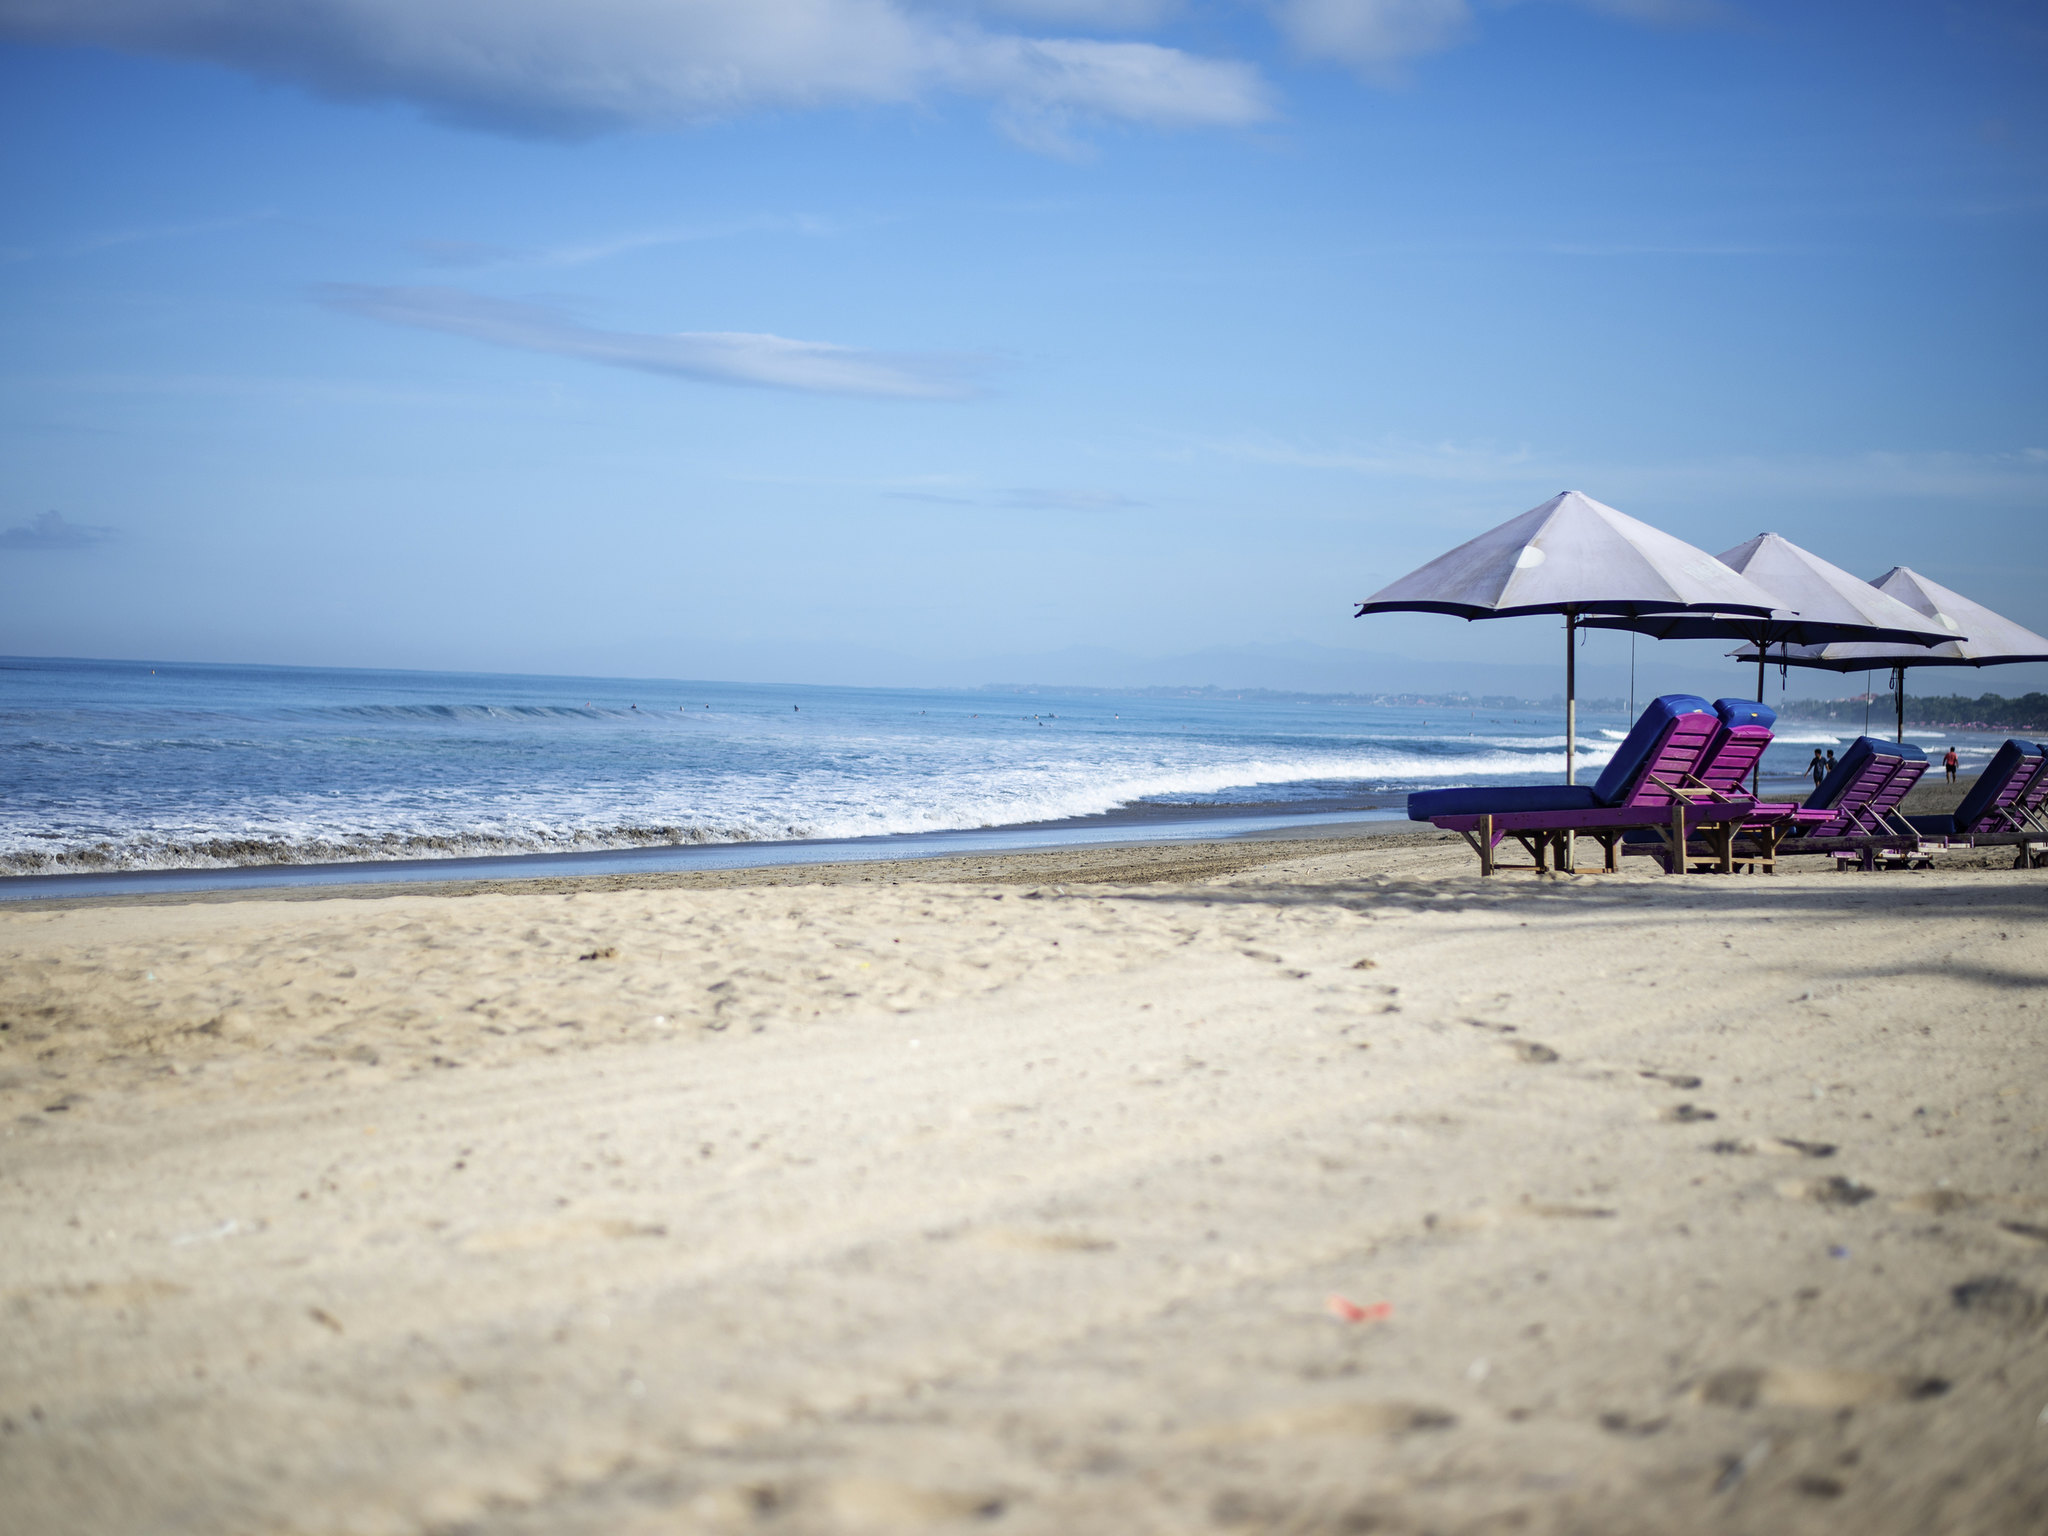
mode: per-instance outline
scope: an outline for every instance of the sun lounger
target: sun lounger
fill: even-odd
[[[1715,701],[1713,707],[1719,726],[1694,772],[1684,781],[1692,790],[1703,790],[1719,800],[1754,800],[1748,785],[1773,737],[1774,711],[1759,701],[1723,698]],[[1647,830],[1633,830],[1623,835],[1622,852],[1629,854],[1650,854],[1669,867],[1669,838]],[[1773,821],[1796,809],[1792,805],[1753,803],[1742,820],[1744,825]],[[1722,849],[1717,846],[1687,851],[1692,859],[1720,860]]]
[[[2048,842],[2048,814],[2044,814],[2044,802],[2048,802],[2048,746],[2009,738],[1999,748],[1953,814],[1906,817],[1913,830],[1946,846],[2017,846],[2022,868],[2036,862],[2029,845]]]
[[[1486,786],[1417,792],[1409,800],[1409,818],[1459,832],[1478,855],[1484,876],[1502,869],[1548,870],[1554,857],[1559,872],[1593,873],[1572,868],[1567,849],[1572,836],[1587,835],[1603,846],[1603,872],[1616,872],[1621,836],[1634,829],[1660,833],[1675,854],[1667,867],[1684,873],[1688,841],[1701,836],[1719,847],[1719,861],[1725,866],[1733,830],[1754,803],[1751,797],[1710,789],[1698,775],[1726,731],[1723,721],[1704,700],[1685,694],[1654,699],[1615,753],[1595,785]],[[1503,837],[1514,837],[1532,856],[1530,865],[1500,865],[1493,854]]]
[[[1756,802],[1735,833],[1732,862],[1774,874],[1776,857],[1798,853],[1824,853],[1858,861],[1865,869],[1919,855],[1922,839],[1897,813],[1897,806],[1926,770],[1928,760],[1918,747],[1859,737],[1842,755],[1834,769],[1803,804]],[[1663,856],[1663,846],[1635,833],[1625,851]],[[1707,776],[1714,777],[1740,759],[1734,755],[1710,765]],[[1762,706],[1724,700],[1717,707],[1728,720],[1728,706],[1761,710]]]
[[[1865,869],[1917,855],[1921,839],[1898,813],[1898,806],[1927,770],[1927,758],[1917,746],[1859,737],[1845,750],[1834,768],[1803,805],[1782,808],[1759,805],[1754,824],[1743,827],[1736,858],[1752,847],[1767,866],[1778,856],[1805,853],[1855,860]]]
[[[1907,818],[1913,828],[1927,834],[1946,838],[1993,833],[2039,831],[2036,821],[2044,798],[2048,798],[2048,747],[2010,738],[2004,742],[1952,815],[1920,816]]]

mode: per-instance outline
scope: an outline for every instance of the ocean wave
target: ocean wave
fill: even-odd
[[[1563,753],[1374,751],[1291,757],[1238,757],[1204,763],[1126,763],[1116,772],[1087,760],[927,772],[917,779],[810,772],[755,776],[714,786],[686,782],[657,793],[642,786],[487,794],[470,787],[446,791],[362,787],[346,797],[311,795],[178,826],[158,817],[150,825],[121,828],[121,807],[72,805],[72,827],[0,827],[0,873],[25,874],[455,858],[720,843],[853,838],[1082,820],[1136,804],[1245,791],[1249,798],[1292,784],[1343,783],[1386,792],[1443,780],[1540,782],[1562,776]],[[1597,769],[1612,751],[1593,745],[1580,756],[1583,768]],[[652,817],[634,818],[623,802],[637,802]]]
[[[460,833],[390,832],[324,836],[209,836],[183,840],[147,834],[46,849],[15,849],[0,854],[0,874],[29,875],[447,859],[620,850],[649,847],[758,841],[744,828],[657,826],[620,826],[571,832],[510,834],[474,831]]]

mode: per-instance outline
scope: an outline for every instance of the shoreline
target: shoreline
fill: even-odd
[[[1405,817],[1405,796],[1361,794],[1354,804],[1335,810],[1275,813],[1263,801],[1206,812],[1193,807],[1136,805],[1078,820],[860,838],[669,845],[538,854],[76,872],[0,876],[0,907],[129,898],[204,899],[237,894],[387,894],[400,889],[468,889],[499,883],[529,884],[540,890],[586,886],[739,883],[721,876],[742,871],[977,859],[1027,853],[1045,856],[1071,852],[1302,838],[1389,836],[1430,831]],[[1949,811],[1971,780],[1937,796],[1923,784],[1907,802],[1912,813]],[[1793,799],[1806,781],[1786,780],[1766,784],[1765,795]]]
[[[193,885],[185,889],[111,890],[0,898],[0,912],[64,910],[125,905],[156,906],[253,901],[377,900],[403,896],[462,897],[496,894],[566,895],[581,892],[731,889],[774,886],[929,883],[1092,884],[1147,884],[1213,878],[1315,854],[1460,843],[1456,835],[1402,819],[1300,827],[1280,834],[1050,844],[1035,848],[1002,847],[953,853],[908,853],[854,860],[769,861],[701,869],[650,869],[586,874],[547,871],[481,878],[367,879],[296,884]]]

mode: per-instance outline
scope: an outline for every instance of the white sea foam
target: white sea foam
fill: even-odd
[[[141,669],[123,695],[91,664],[53,664],[0,676],[0,742],[14,779],[0,805],[0,871],[20,873],[469,856],[717,842],[861,837],[1083,819],[1145,802],[1191,816],[1242,806],[1397,805],[1406,789],[1460,782],[1555,782],[1564,769],[1561,734],[1526,734],[1407,711],[1289,705],[809,690],[798,695],[726,686],[280,672],[164,678]],[[1598,772],[1622,733],[1603,730],[1577,754],[1582,771]]]

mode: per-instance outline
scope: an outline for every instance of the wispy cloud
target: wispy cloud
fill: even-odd
[[[520,247],[474,240],[432,238],[410,241],[408,249],[435,266],[472,269],[505,267],[574,268],[649,250],[764,234],[784,233],[816,238],[838,233],[841,224],[809,215],[755,217],[699,226],[634,231],[544,247]]]
[[[940,91],[985,98],[1017,122],[1079,117],[1172,127],[1244,125],[1269,115],[1268,92],[1255,67],[1148,42],[1031,36],[983,24],[974,6],[906,0],[297,0],[0,0],[0,36],[200,58],[299,83],[332,96],[409,100],[442,119],[513,132],[572,135],[617,127],[674,125],[725,118],[755,110],[908,103]],[[1157,20],[1162,8],[1135,0],[1106,0],[1094,6],[1050,0],[994,6],[1016,20],[1056,23],[1092,12],[1116,30]]]
[[[110,527],[69,523],[58,511],[48,511],[31,520],[0,531],[0,549],[19,550],[47,550],[79,548],[105,543],[116,537],[116,530]]]
[[[642,333],[604,330],[585,325],[549,306],[496,299],[445,287],[389,287],[331,284],[316,290],[321,301],[340,311],[393,324],[442,332],[498,345],[697,381],[840,395],[913,399],[958,399],[975,394],[982,360],[958,354],[887,353],[759,333],[727,332]]]
[[[275,210],[262,210],[207,219],[130,227],[54,241],[46,246],[0,247],[0,258],[26,260],[40,256],[75,256],[132,245],[176,240],[245,227],[277,218]],[[4,32],[6,0],[0,0],[0,32]]]

